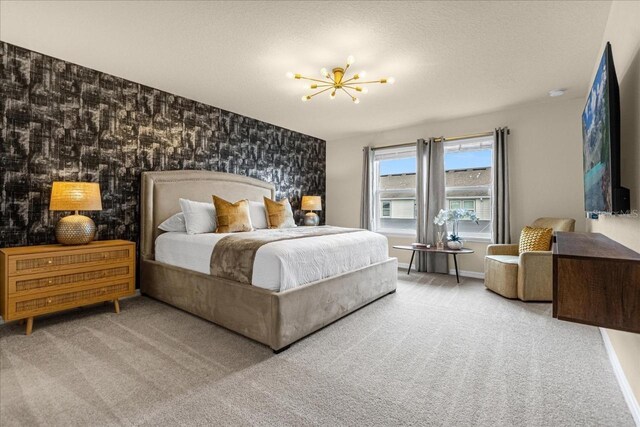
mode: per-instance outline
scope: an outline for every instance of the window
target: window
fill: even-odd
[[[462,238],[473,239],[491,239],[491,215],[492,201],[491,197],[492,179],[493,136],[448,142],[445,142],[445,195],[449,209],[464,209],[474,211],[479,219],[479,225],[469,220],[459,221],[459,232]]]
[[[382,208],[381,217],[384,218],[390,218],[391,216],[391,201],[382,201]]]
[[[388,233],[409,234],[416,235],[416,148],[412,147],[393,147],[386,149],[376,149],[374,153],[374,178],[373,187],[374,195],[373,199],[374,231]]]
[[[450,199],[449,200],[449,205],[448,209],[463,209],[475,212],[476,210],[476,200],[470,199],[472,200]]]
[[[479,224],[469,220],[460,221],[458,229],[461,236],[465,239],[491,239],[491,233],[493,136],[444,142],[445,184],[446,209],[462,209],[473,211],[479,219]],[[412,146],[381,148],[374,150],[372,196],[373,230],[382,233],[415,235],[417,226],[416,185],[416,148]]]

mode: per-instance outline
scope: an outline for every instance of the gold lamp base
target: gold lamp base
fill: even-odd
[[[88,244],[95,238],[96,228],[94,221],[90,218],[83,215],[75,214],[64,217],[56,224],[55,231],[56,240],[61,244],[66,245],[77,245]]]

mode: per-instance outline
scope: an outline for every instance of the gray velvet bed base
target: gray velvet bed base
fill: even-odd
[[[141,277],[142,284],[141,292],[264,344],[277,351],[379,298],[396,290],[397,260],[393,258],[383,262],[327,279],[281,292],[275,292],[150,260],[142,260]]]
[[[397,284],[397,259],[393,258],[353,271],[281,292],[275,292],[249,285],[165,264],[154,260],[154,241],[160,232],[156,227],[163,221],[180,210],[178,199],[182,197],[198,201],[210,201],[212,193],[232,201],[244,198],[261,202],[264,195],[273,198],[275,191],[272,185],[256,179],[231,174],[205,171],[166,171],[162,172],[145,172],[142,177],[141,218],[141,251],[140,268],[142,293],[189,312],[268,346],[277,351],[379,298],[395,291]]]

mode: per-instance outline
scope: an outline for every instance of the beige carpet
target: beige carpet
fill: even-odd
[[[307,338],[277,356],[264,346],[144,296],[123,301],[121,315],[113,314],[109,306],[98,306],[36,320],[33,336],[25,337],[22,327],[12,324],[0,327],[1,368],[0,373],[0,425],[281,425],[576,425],[632,426],[633,422],[614,377],[597,328],[552,320],[550,304],[528,304],[506,300],[484,289],[480,281],[466,279],[458,286],[452,277],[414,273],[408,280],[402,272],[398,292],[374,303]]]

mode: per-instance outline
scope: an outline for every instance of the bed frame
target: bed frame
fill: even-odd
[[[204,171],[165,171],[160,172],[143,172],[141,202],[141,245],[140,268],[142,293],[215,323],[271,347],[276,352],[280,352],[298,340],[375,300],[396,290],[397,280],[397,259],[393,258],[360,269],[281,292],[275,292],[154,261],[154,241],[161,232],[156,226],[180,210],[178,198],[210,202],[212,193],[231,201],[246,199],[262,202],[264,196],[274,199],[275,189],[273,185],[256,179],[233,174]]]

